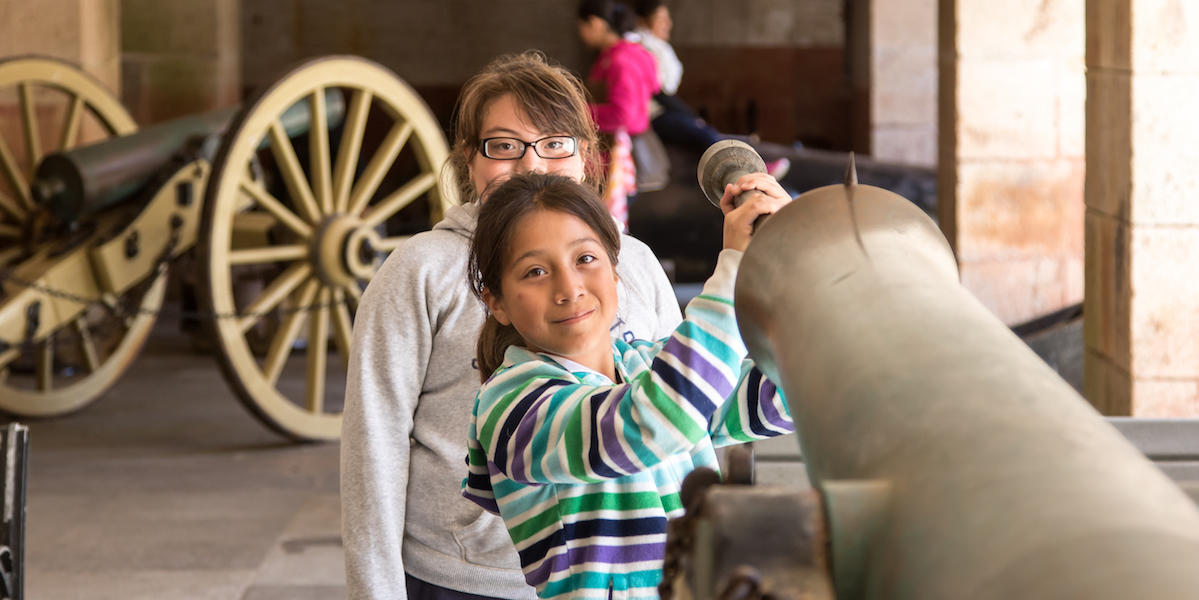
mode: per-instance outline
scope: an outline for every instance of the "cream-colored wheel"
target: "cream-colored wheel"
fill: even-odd
[[[138,126],[113,94],[92,77],[66,62],[42,57],[22,57],[0,61],[0,107],[19,118],[0,123],[0,271],[5,277],[0,302],[23,287],[11,278],[18,262],[25,258],[26,244],[38,215],[29,190],[35,168],[44,155],[135,132]],[[158,275],[148,285],[129,292],[124,297],[63,299],[55,310],[71,313],[68,325],[41,340],[0,349],[0,410],[24,417],[41,417],[65,414],[83,408],[111,387],[134,359],[153,326],[155,314],[163,303],[166,275]]]
[[[41,158],[47,154],[113,137],[128,135],[137,129],[136,123],[114,95],[95,79],[69,63],[44,57],[21,57],[0,61],[0,110],[20,117],[9,122],[0,122],[0,269],[20,259],[25,250],[22,239],[28,236],[37,211],[29,189],[32,176]]]
[[[150,332],[163,303],[167,276],[164,270],[150,282],[127,293],[124,298],[112,298],[89,304],[78,304],[83,309],[64,327],[38,342],[12,347],[0,353],[0,411],[24,417],[45,417],[63,415],[85,407],[109,389],[133,362]]]
[[[203,298],[212,314],[223,372],[246,406],[272,428],[302,441],[338,439],[353,315],[364,286],[386,254],[411,235],[439,220],[447,202],[440,175],[448,152],[442,132],[426,105],[413,90],[388,70],[370,61],[351,57],[325,57],[300,66],[246,104],[230,126],[217,153],[207,193],[200,245],[205,274]],[[249,179],[250,163],[256,156],[263,160],[264,177],[261,183]],[[297,107],[308,121],[307,132],[293,137]],[[264,352],[249,333],[267,330],[271,339]]]

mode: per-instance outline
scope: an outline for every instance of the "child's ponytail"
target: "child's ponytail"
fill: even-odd
[[[489,313],[480,332],[477,343],[476,356],[481,382],[485,382],[502,364],[506,350],[510,346],[527,346],[523,338],[512,325],[502,325]]]

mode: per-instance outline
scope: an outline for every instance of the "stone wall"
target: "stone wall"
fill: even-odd
[[[182,116],[235,105],[241,101],[241,72],[240,0],[188,0],[184,2],[163,2],[159,0],[122,0],[121,20],[123,100],[136,119],[144,125]]]
[[[445,124],[462,82],[499,54],[537,48],[577,73],[585,74],[593,57],[577,40],[576,3],[568,0],[446,0],[439,2],[381,2],[354,0],[334,3],[321,0],[242,0],[243,80],[247,88],[267,83],[282,69],[300,59],[332,53],[353,53],[379,61],[413,85]],[[705,111],[717,126],[733,132],[745,132],[751,125],[747,116],[751,102],[756,108],[756,126],[764,138],[788,143],[796,136],[827,146],[848,147],[847,116],[842,105],[847,94],[842,61],[844,30],[841,20],[841,0],[751,0],[740,4],[718,0],[690,0],[671,3],[675,24],[673,41],[686,67],[680,96]]]
[[[1083,294],[1083,256],[1084,106],[1086,91],[1083,69],[1084,12],[1082,0],[1014,0],[1005,3],[940,0],[939,34],[939,222],[957,253],[963,284],[1007,324],[1020,323],[1082,300]]]

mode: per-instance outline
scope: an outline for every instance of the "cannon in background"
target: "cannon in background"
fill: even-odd
[[[436,222],[449,199],[441,170],[448,153],[442,132],[421,99],[403,82],[380,65],[354,57],[326,57],[304,63],[261,91],[239,109],[180,119],[133,135],[134,122],[103,88],[68,64],[46,59],[17,59],[0,63],[0,91],[11,88],[16,96],[22,125],[7,128],[23,141],[24,160],[0,137],[0,332],[0,410],[23,416],[49,416],[81,409],[109,388],[135,358],[162,306],[168,264],[195,245],[202,318],[214,332],[221,368],[242,402],[270,427],[296,439],[334,439],[339,435],[344,377],[354,309],[364,286],[385,255],[410,235]],[[60,153],[45,156],[46,141]]]
[[[758,365],[785,390],[813,491],[739,488],[690,479],[683,492],[687,515],[672,525],[667,558],[670,591],[684,589],[690,598],[859,599],[1053,599],[1194,598],[1199,591],[1199,510],[1187,496],[959,284],[954,258],[936,225],[906,199],[847,177],[846,183],[808,191],[763,224],[746,251],[737,283],[736,302],[741,333]]]

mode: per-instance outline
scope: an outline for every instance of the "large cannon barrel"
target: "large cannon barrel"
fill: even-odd
[[[954,256],[937,226],[912,203],[883,189],[847,183],[809,191],[765,222],[745,253],[735,293],[739,324],[751,355],[786,392],[809,475],[826,501],[837,598],[960,599],[1052,598],[1056,599],[1195,598],[1199,593],[1199,517],[1195,505],[960,284]]]
[[[60,221],[77,220],[119,203],[144,186],[163,171],[164,166],[177,157],[177,153],[193,140],[206,138],[224,130],[240,108],[234,107],[179,118],[146,128],[132,135],[114,138],[45,157],[38,166],[31,190],[33,198],[48,209]],[[298,102],[281,116],[280,121],[288,136],[293,137],[307,133],[311,122],[308,102]],[[325,107],[330,127],[339,124],[345,114],[345,102],[340,89],[331,88],[325,91]]]

